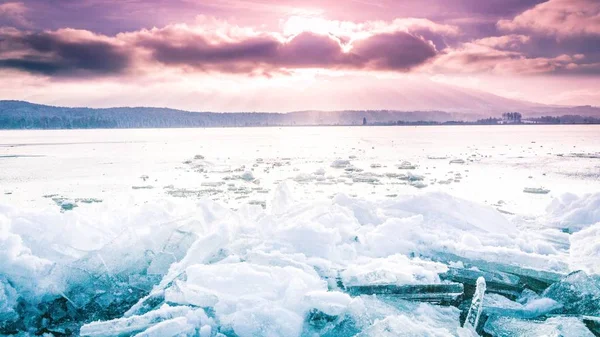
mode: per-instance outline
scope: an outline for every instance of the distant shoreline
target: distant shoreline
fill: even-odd
[[[240,126],[182,126],[160,127],[120,127],[104,128],[100,127],[96,128],[0,128],[0,131],[49,131],[72,130],[135,130],[164,129],[212,129],[259,128],[299,128],[322,127],[407,127],[423,127],[446,126],[450,127],[457,126],[496,126],[500,127],[515,126],[569,126],[600,125],[600,123],[566,123],[562,124],[544,123],[530,123],[496,124],[481,124],[464,122],[466,123],[442,123],[434,124],[430,123],[390,124],[369,124],[365,125],[351,124],[346,125],[338,124],[325,124],[303,125],[262,125]]]
[[[282,113],[269,113],[235,112],[229,113],[193,112],[162,108],[111,108],[103,109],[58,107],[35,104],[21,101],[0,101],[0,130],[48,130],[83,129],[125,129],[243,127],[293,127],[328,126],[431,126],[460,125],[559,125],[600,124],[600,108],[590,107],[578,107],[559,110],[530,112],[522,111],[501,112],[483,111],[476,113],[464,113],[441,111],[366,110],[322,111],[305,111]]]

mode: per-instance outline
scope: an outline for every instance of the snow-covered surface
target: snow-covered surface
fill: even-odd
[[[357,285],[433,285],[447,283],[440,276],[450,267],[516,273],[555,283],[573,271],[600,274],[600,160],[575,154],[600,152],[600,128],[593,126],[508,126],[496,127],[448,127],[263,128],[243,129],[38,131],[0,132],[0,331],[56,332],[77,331],[89,336],[127,335],[152,336],[179,335],[224,336],[455,336],[462,333],[458,308],[362,295],[351,298],[342,287]],[[516,313],[517,318],[494,318],[485,325],[490,330],[505,320],[523,331],[537,328],[519,320],[527,315],[539,316],[561,307],[554,297],[529,299],[521,304],[493,293],[493,312]],[[552,191],[547,194],[523,194],[524,187],[543,186]],[[542,329],[556,330],[562,318],[548,319]],[[51,325],[71,316],[80,318],[56,328]],[[50,318],[35,316],[42,308],[49,308]]]

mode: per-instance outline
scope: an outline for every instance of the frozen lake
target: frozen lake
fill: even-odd
[[[0,335],[21,331],[92,336],[129,335],[157,336],[194,335],[198,330],[201,336],[396,336],[400,334],[426,336],[476,336],[462,327],[479,276],[489,283],[477,332],[505,336],[532,335],[542,330],[546,335],[589,336],[584,321],[600,315],[600,126],[517,126],[330,127],[21,131],[0,131]],[[394,296],[369,296],[378,291],[393,292]]]
[[[329,127],[190,129],[92,130],[22,131],[0,131],[0,202],[14,204],[23,207],[53,204],[51,196],[70,199],[93,198],[108,202],[128,198],[139,202],[171,196],[197,198],[206,197],[223,202],[233,207],[249,202],[268,203],[268,192],[279,182],[286,179],[294,179],[303,185],[306,193],[330,197],[339,192],[361,197],[382,198],[388,196],[438,191],[489,204],[503,200],[505,209],[512,212],[533,213],[541,211],[552,198],[566,192],[583,193],[600,191],[600,126],[428,126],[424,127]],[[330,167],[336,159],[349,160],[353,171]],[[422,184],[411,184],[396,176],[410,174],[423,177]],[[550,193],[543,195],[523,194],[523,188],[547,188]],[[246,179],[237,179],[245,172],[250,172]],[[256,180],[252,185],[245,180]],[[405,168],[398,168],[405,161]]]

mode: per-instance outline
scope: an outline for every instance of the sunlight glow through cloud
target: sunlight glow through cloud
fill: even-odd
[[[600,37],[595,26],[600,10],[596,0],[527,0],[529,5],[513,0],[501,1],[491,0],[484,6],[472,0],[433,1],[426,7],[414,0],[404,1],[346,2],[342,5],[334,1],[290,0],[274,2],[266,0],[221,0],[210,4],[181,0],[181,8],[156,0],[143,4],[136,2],[112,3],[84,0],[77,6],[61,7],[63,24],[58,28],[41,13],[54,10],[38,0],[0,4],[0,73],[9,76],[11,84],[0,83],[0,97],[46,101],[68,99],[83,90],[89,93],[102,86],[97,102],[111,106],[118,101],[108,92],[116,92],[121,104],[134,104],[149,97],[132,94],[136,90],[154,95],[141,87],[160,85],[165,93],[189,92],[176,102],[182,107],[193,105],[193,94],[199,90],[224,100],[240,100],[240,90],[252,95],[294,96],[318,97],[307,92],[324,89],[346,95],[345,81],[360,77],[360,87],[378,89],[383,78],[405,83],[408,77],[420,78],[425,88],[441,84],[473,89],[506,97],[545,103],[578,104],[600,104],[600,96],[593,80],[600,76]],[[383,98],[364,95],[364,106],[376,107],[378,101],[382,107],[406,107],[403,96],[388,91],[391,96]],[[155,23],[150,15],[158,10],[164,12],[167,23]],[[131,28],[108,34],[104,28],[113,30],[116,23],[127,23]],[[295,109],[292,103],[282,102],[278,108],[269,104],[268,110]],[[78,17],[93,16],[98,24],[92,28]],[[541,80],[553,89],[545,91],[528,83],[537,83]],[[134,21],[117,14],[120,10],[136,13]],[[577,92],[558,90],[573,85],[581,86]],[[557,30],[561,22],[572,28],[569,32]],[[122,96],[117,88],[126,86],[131,94]],[[215,103],[206,109],[218,109],[228,104]],[[322,107],[331,106],[328,102],[318,102],[310,106]],[[556,13],[568,13],[562,20]],[[247,109],[258,109],[259,105],[250,105]]]

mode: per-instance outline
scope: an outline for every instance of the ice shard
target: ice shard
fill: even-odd
[[[486,288],[486,280],[482,277],[477,278],[477,284],[475,292],[464,324],[463,323],[463,328],[473,330],[471,331],[476,331],[478,326],[483,307],[483,301]]]
[[[415,285],[411,284],[403,285],[391,285],[387,284],[381,285],[365,285],[349,286],[345,288],[348,293],[353,296],[366,295],[381,295],[392,296],[396,298],[415,301],[419,301],[440,304],[454,304],[464,294],[464,286],[459,283],[444,283],[440,284],[431,284]]]
[[[140,316],[134,316],[106,321],[89,323],[82,326],[80,332],[80,336],[99,337],[104,337],[124,335],[128,335],[141,332],[161,322],[171,320],[178,317],[184,317],[193,310],[189,307],[183,306],[175,307],[171,307],[167,305],[163,305],[162,307]]]

